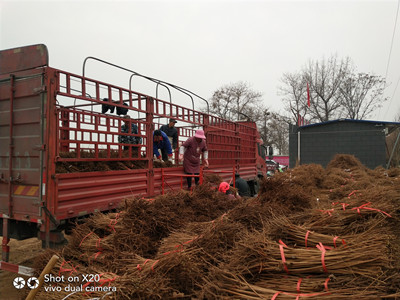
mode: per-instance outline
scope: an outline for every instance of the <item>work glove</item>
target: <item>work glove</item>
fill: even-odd
[[[161,160],[161,155],[160,157],[153,157],[153,160],[159,162],[163,162],[162,158]]]

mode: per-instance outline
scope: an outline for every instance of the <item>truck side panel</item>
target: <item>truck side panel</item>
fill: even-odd
[[[56,196],[58,200],[55,217],[59,220],[83,216],[98,211],[106,211],[119,207],[121,199],[137,196],[149,197],[162,194],[171,191],[175,191],[187,187],[186,181],[182,167],[173,167],[171,168],[160,168],[154,169],[154,175],[152,179],[147,169],[142,169],[99,172],[73,173],[65,174],[56,174],[55,179],[57,190]],[[223,180],[229,182],[234,178],[234,168],[225,166],[214,166],[209,169],[204,169],[204,174],[219,174]],[[244,166],[242,178],[256,178],[256,171],[254,166]],[[154,179],[154,191],[149,191],[149,181]]]
[[[57,199],[56,218],[60,220],[74,217],[78,217],[98,211],[104,211],[117,208],[121,199],[139,195],[148,195],[148,171],[144,169],[130,170],[99,172],[76,173],[64,174],[57,174],[55,178],[57,190]]]
[[[29,220],[40,216],[41,172],[41,157],[40,150],[42,142],[42,117],[43,105],[42,84],[42,74],[39,69],[23,75],[17,74],[13,75],[8,78],[3,78],[0,83],[0,171],[1,175],[0,188],[0,214],[5,214],[21,220]]]
[[[37,44],[39,45],[34,45],[16,48],[4,50],[0,52],[0,74],[6,74],[19,71],[31,69],[48,65],[48,54],[47,47],[43,44]]]

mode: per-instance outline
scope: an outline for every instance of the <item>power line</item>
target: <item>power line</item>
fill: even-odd
[[[400,75],[396,85],[393,93],[389,102],[389,105],[388,106],[385,114],[384,116],[385,118],[388,112],[392,101],[396,93],[396,91],[400,81]]]
[[[386,89],[387,80],[387,76],[390,62],[391,56],[394,40],[395,35],[399,9],[400,5],[400,0],[398,0],[397,3],[397,8],[395,21],[393,31],[390,49],[387,65],[386,69],[385,78],[385,87]],[[384,118],[385,118],[388,112],[395,94],[400,80],[400,76],[399,79],[396,85],[396,87],[392,96],[390,100],[389,99],[389,104],[385,114],[384,113]]]
[[[397,22],[399,9],[400,4],[400,0],[396,1],[398,2],[397,8],[395,21],[394,26],[392,37],[390,50],[388,60],[386,69],[385,78],[386,79],[388,72],[391,56],[394,40],[396,29]]]

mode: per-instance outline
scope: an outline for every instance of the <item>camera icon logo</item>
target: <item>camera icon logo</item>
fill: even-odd
[[[25,282],[24,278],[20,277],[16,277],[13,281],[13,284],[16,289],[21,289],[25,286]]]
[[[30,289],[34,289],[38,287],[39,285],[39,281],[36,277],[32,277],[27,280],[27,285]]]

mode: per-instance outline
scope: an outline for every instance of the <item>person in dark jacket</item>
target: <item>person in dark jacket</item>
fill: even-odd
[[[109,109],[110,111],[110,113],[114,113],[115,107],[114,105],[107,104],[107,103],[111,103],[111,101],[107,98],[103,98],[102,101],[106,103],[103,104],[102,105],[102,112],[103,114],[107,112]]]
[[[168,137],[169,140],[172,147],[172,152],[174,152],[178,145],[178,132],[176,128],[175,129],[175,124],[178,122],[174,119],[172,118],[170,119],[169,120],[169,124],[166,124],[160,127],[160,130],[164,132]],[[168,160],[168,153],[163,149],[161,149],[162,154],[162,158],[164,161]]]
[[[242,197],[249,197],[251,196],[250,192],[250,188],[247,182],[242,178],[240,176],[237,172],[235,175],[235,187],[238,191],[239,195]]]
[[[126,115],[128,112],[128,108],[122,107],[117,107],[116,110],[116,114],[119,115]],[[128,106],[125,102],[121,103],[125,106]]]
[[[136,145],[141,144],[142,140],[143,139],[139,136],[135,136],[129,135],[126,134],[133,134],[138,135],[138,127],[136,124],[132,123],[132,121],[129,115],[125,115],[123,118],[124,124],[122,124],[121,128],[121,132],[122,134],[118,136],[118,142],[125,145],[123,146],[123,150],[129,150],[129,148],[132,148],[132,153],[135,152],[139,152],[139,148],[137,147],[133,147],[125,144],[129,144]]]
[[[111,101],[111,100],[107,98],[103,98],[102,101],[104,102],[102,105],[102,112],[103,114],[110,110],[110,113],[114,113],[115,107],[116,109],[116,113],[118,116],[122,115],[126,115],[128,112],[128,108],[116,106],[113,104],[119,104],[119,101]],[[128,105],[124,102],[121,104],[127,107]],[[109,103],[111,104],[108,104]]]
[[[153,155],[157,157],[156,158],[160,160],[161,156],[158,150],[165,150],[167,154],[167,158],[165,161],[172,157],[172,150],[170,142],[167,135],[162,131],[160,130],[155,130],[153,133]]]

